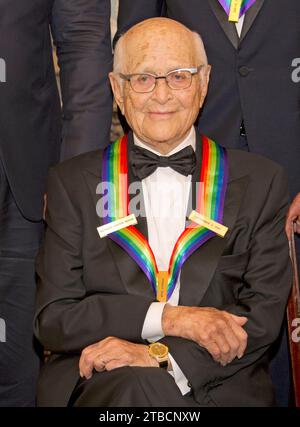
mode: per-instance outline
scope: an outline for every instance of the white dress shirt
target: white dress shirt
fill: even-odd
[[[158,167],[154,173],[142,180],[143,191],[148,229],[148,242],[155,256],[159,271],[167,271],[169,266],[169,261],[175,244],[178,238],[185,229],[187,208],[191,182],[191,175],[185,176],[175,171],[169,167]],[[164,336],[161,319],[165,303],[157,302],[153,302],[149,308],[144,323],[142,333],[142,338],[151,342],[157,341]],[[169,355],[173,370],[170,372],[174,377],[176,383],[183,395],[189,392],[190,388],[187,384],[188,381],[172,356]],[[195,151],[196,135],[194,127],[193,127],[183,142],[168,154],[169,156],[177,152],[190,145]],[[168,304],[178,305],[180,286],[180,275]],[[158,155],[162,155],[143,143],[134,135],[134,143]]]
[[[242,15],[239,19],[239,21],[235,24],[236,26],[239,37],[241,36],[241,34],[243,26],[245,15],[246,14]]]

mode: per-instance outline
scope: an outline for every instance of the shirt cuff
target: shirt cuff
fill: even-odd
[[[191,389],[188,385],[188,381],[187,379],[178,365],[169,352],[169,358],[172,365],[172,371],[168,371],[173,377],[175,382],[183,395],[189,393]]]
[[[155,342],[159,340],[165,336],[162,329],[162,314],[166,303],[162,302],[153,302],[150,306],[147,312],[144,322],[142,332],[142,338],[151,342]]]

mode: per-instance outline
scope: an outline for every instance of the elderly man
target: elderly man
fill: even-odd
[[[175,21],[156,17],[136,25],[120,38],[116,47],[114,69],[110,78],[116,101],[133,131],[104,150],[82,155],[52,169],[48,187],[49,200],[47,215],[48,228],[44,245],[37,264],[39,278],[38,301],[35,329],[37,337],[52,354],[40,373],[39,405],[104,406],[266,406],[275,404],[268,369],[268,349],[279,333],[291,282],[287,240],[283,229],[287,206],[287,183],[281,168],[270,161],[246,152],[224,149],[206,136],[199,136],[193,125],[206,96],[210,69],[200,37]]]

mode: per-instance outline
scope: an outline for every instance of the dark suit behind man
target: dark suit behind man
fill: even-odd
[[[241,148],[240,125],[243,118],[247,137],[242,144],[247,143],[249,151],[263,155],[281,164],[288,171],[291,194],[298,192],[300,187],[299,163],[300,155],[300,122],[299,117],[300,85],[292,81],[292,60],[299,57],[300,47],[299,31],[300,19],[300,2],[296,0],[257,0],[251,8],[247,11],[240,40],[234,23],[229,23],[227,16],[217,0],[122,0],[119,7],[118,26],[118,35],[139,21],[163,14],[182,23],[191,29],[201,34],[212,69],[209,90],[199,123],[199,130],[217,141],[222,141],[222,145],[229,148]]]
[[[6,323],[6,342],[0,346],[0,406],[23,406],[35,404],[35,385],[38,369],[38,360],[32,349],[32,321],[35,289],[34,272],[34,259],[42,237],[43,227],[42,221],[43,195],[48,167],[63,158],[67,158],[108,144],[112,104],[107,75],[111,67],[110,28],[110,4],[109,0],[30,0],[14,2],[2,0],[0,4],[0,57],[4,59],[6,66],[6,82],[0,83],[0,315]],[[63,104],[63,117],[61,112],[60,103],[53,66],[50,27],[57,49],[60,67]]]

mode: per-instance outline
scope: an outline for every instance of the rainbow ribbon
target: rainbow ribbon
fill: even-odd
[[[245,14],[248,9],[254,4],[256,0],[243,0],[241,6],[239,17],[239,18],[244,14]],[[221,4],[225,11],[228,16],[229,16],[230,12],[230,9],[232,0],[219,0],[220,5]]]
[[[202,164],[200,174],[200,183],[197,200],[197,212],[210,218],[217,222],[221,223],[223,218],[224,202],[228,179],[228,162],[226,149],[218,145],[210,139],[202,136]],[[104,224],[111,222],[129,215],[128,206],[128,173],[127,136],[124,136],[107,147],[103,153],[102,181],[108,183],[108,215],[103,220]],[[108,235],[108,237],[117,243],[132,257],[146,275],[156,296],[158,288],[158,269],[154,254],[147,240],[135,227],[131,225]],[[217,234],[191,221],[179,237],[175,245],[170,259],[168,273],[167,300],[172,295],[182,266],[189,256],[206,242]]]

